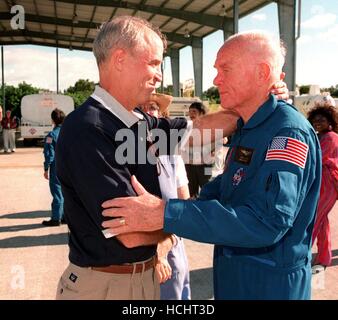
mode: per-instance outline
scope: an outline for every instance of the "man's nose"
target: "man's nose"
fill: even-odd
[[[156,70],[155,77],[155,78],[157,82],[161,82],[162,80],[162,73],[160,65]]]
[[[219,74],[217,74],[213,81],[213,83],[217,88],[220,82],[220,79]]]

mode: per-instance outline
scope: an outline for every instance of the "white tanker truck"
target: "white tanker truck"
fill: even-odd
[[[74,102],[71,97],[64,95],[52,93],[44,93],[42,94],[35,94],[24,96],[21,102],[21,112],[22,116],[21,121],[21,136],[24,140],[24,145],[31,144],[35,140],[44,138],[52,129],[51,112],[56,108],[61,109],[66,115],[74,110]]]
[[[306,116],[307,116],[308,111],[314,107],[317,101],[321,101],[325,98],[323,97],[328,97],[328,99],[334,99],[335,101],[336,107],[338,107],[338,98],[332,98],[329,94],[328,92],[323,92],[321,95],[320,91],[319,86],[315,85],[311,85],[309,94],[299,95],[300,96],[295,96],[293,104],[297,107],[297,109],[301,112]]]

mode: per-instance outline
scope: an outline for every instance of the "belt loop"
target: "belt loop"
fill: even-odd
[[[137,264],[133,263],[133,269],[130,280],[130,292],[131,290],[130,295],[132,300],[133,298],[133,287],[134,285],[133,280],[135,273],[136,269],[136,265]]]
[[[145,290],[143,280],[145,268],[145,263],[146,262],[142,263],[142,270],[141,274],[140,281],[142,288],[142,290],[143,298],[146,299]]]
[[[135,263],[131,264],[133,265],[133,270],[131,276],[131,282],[133,280],[136,270],[136,264]]]
[[[142,282],[144,274],[145,268],[145,262],[143,262],[142,265],[141,279]]]

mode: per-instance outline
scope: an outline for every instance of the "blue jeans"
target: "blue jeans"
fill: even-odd
[[[51,203],[52,210],[52,214],[51,219],[60,221],[63,217],[64,214],[63,210],[64,200],[61,190],[61,186],[56,176],[52,174],[50,174],[49,181],[50,191],[53,198],[52,205]]]

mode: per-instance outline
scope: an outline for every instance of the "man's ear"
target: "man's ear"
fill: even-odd
[[[116,70],[121,71],[123,70],[124,64],[126,60],[126,51],[122,49],[117,49],[112,52],[110,62],[114,67]]]
[[[266,83],[266,81],[270,78],[271,74],[271,68],[269,64],[265,63],[260,63],[257,65],[256,72],[256,77],[257,83],[261,84]]]

